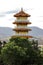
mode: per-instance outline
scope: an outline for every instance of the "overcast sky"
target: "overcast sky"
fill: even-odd
[[[25,12],[26,12],[31,15],[30,20],[29,18],[30,22],[32,22],[31,26],[35,26],[39,27],[43,29],[43,0],[0,0],[0,27],[14,27],[14,25],[12,23],[14,22],[15,18],[12,16],[19,11],[20,11],[21,8],[23,8]]]

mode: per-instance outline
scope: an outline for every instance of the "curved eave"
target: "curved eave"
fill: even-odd
[[[18,14],[20,15],[16,14],[18,15],[14,15],[14,17],[30,17],[32,15],[24,15]]]
[[[33,38],[33,36],[18,36],[15,35],[11,37],[13,38],[17,37],[28,38]]]
[[[31,22],[25,22],[21,21],[23,22],[13,22],[13,24],[31,24]]]
[[[31,29],[27,29],[19,28],[15,28],[17,29],[13,29],[13,31],[18,31],[22,32],[27,31],[31,31]]]

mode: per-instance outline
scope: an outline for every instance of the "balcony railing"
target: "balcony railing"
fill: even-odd
[[[24,28],[29,29],[29,27],[23,26],[17,26],[14,28]]]
[[[29,22],[29,20],[14,20],[18,22],[24,21],[22,22]]]
[[[18,26],[13,27],[16,28],[24,28],[29,29],[31,27],[25,26],[20,25]]]
[[[13,34],[16,36],[29,36],[29,34]]]

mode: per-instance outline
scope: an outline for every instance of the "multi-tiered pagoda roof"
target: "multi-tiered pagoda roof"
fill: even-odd
[[[27,17],[30,17],[30,15],[24,12],[22,8],[21,11],[14,15],[14,17],[18,18],[19,17],[20,18],[20,17],[23,17],[24,18],[26,17],[26,20],[19,20],[17,19],[17,20],[15,20],[15,22],[12,23],[17,25],[17,27],[12,30],[17,32],[16,33],[21,33],[22,32],[23,34],[16,34],[13,37],[26,37],[26,38],[32,38],[32,36],[29,36],[28,34],[25,34],[27,32],[32,30],[27,27],[28,24],[31,24],[31,22],[29,22],[29,20],[27,20]],[[20,26],[20,27],[19,27]],[[25,32],[25,33],[24,33]]]

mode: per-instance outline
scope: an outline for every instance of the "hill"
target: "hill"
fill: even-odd
[[[29,32],[29,36],[30,35],[37,37],[43,36],[43,29],[36,27],[29,27],[33,30]]]
[[[12,34],[13,36],[15,32],[11,29],[13,28],[5,27],[0,27],[0,40],[5,40],[12,36]],[[36,27],[29,27],[33,30],[29,32],[29,35],[36,37],[40,42],[40,39],[42,43],[43,41],[43,29]]]

